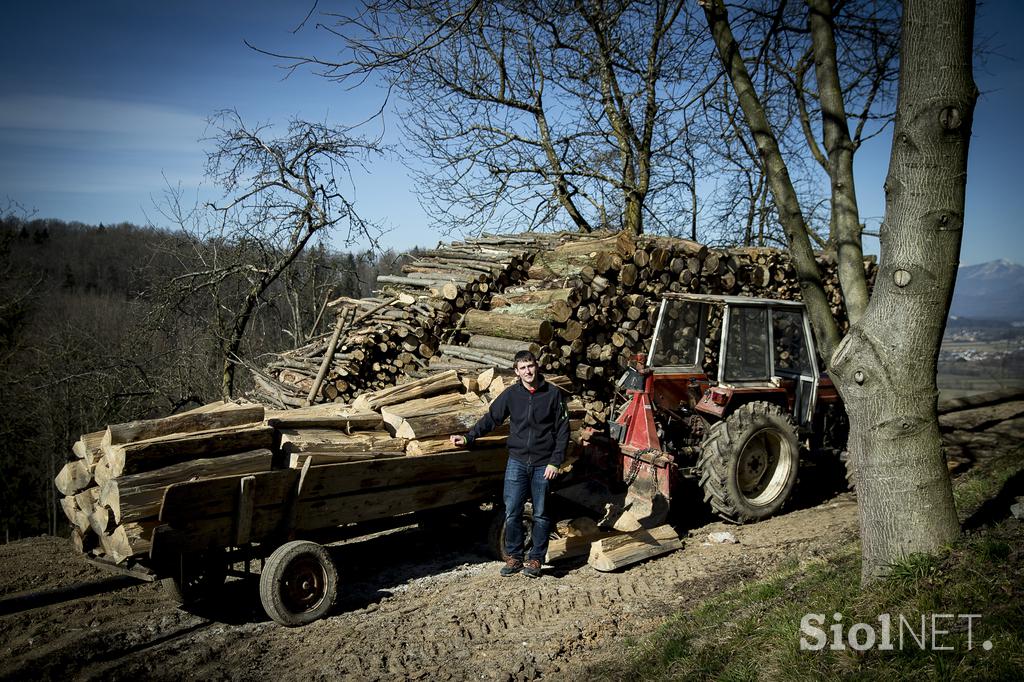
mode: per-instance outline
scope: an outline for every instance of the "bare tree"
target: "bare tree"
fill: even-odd
[[[686,0],[657,0],[643,3],[588,0],[505,2],[398,0],[369,0],[355,16],[326,15],[345,45],[347,58],[332,61],[308,57],[289,57],[292,67],[313,63],[324,76],[350,84],[377,73],[404,97],[403,126],[414,152],[425,165],[416,166],[425,206],[443,228],[475,227],[529,229],[545,226],[568,226],[579,231],[607,228],[643,232],[645,221],[675,225],[675,215],[691,209],[692,191],[678,191],[694,178],[678,171],[673,160],[683,157],[688,122],[680,113],[698,103],[707,61],[692,56],[705,40],[686,13],[692,10]]]
[[[162,211],[179,226],[190,241],[191,251],[182,264],[184,272],[173,277],[161,296],[179,310],[187,300],[208,296],[215,312],[209,323],[216,336],[222,367],[221,393],[226,398],[235,394],[235,370],[246,334],[258,310],[284,289],[275,287],[313,241],[330,237],[339,238],[347,247],[362,242],[378,249],[379,228],[361,218],[339,184],[352,165],[379,151],[376,143],[350,136],[350,131],[294,120],[283,136],[270,138],[268,126],[249,128],[234,111],[223,111],[210,121],[216,132],[210,139],[214,147],[208,156],[207,173],[224,191],[224,201],[186,209],[179,194],[171,191]]]
[[[722,0],[701,0],[709,28],[762,160],[817,336],[850,416],[850,449],[856,470],[863,556],[862,577],[866,582],[884,573],[891,563],[913,552],[936,552],[959,533],[948,473],[941,453],[937,415],[936,363],[959,258],[971,121],[977,92],[971,71],[974,5],[968,0],[908,0],[904,5],[896,123],[887,186],[887,215],[881,231],[881,263],[876,288],[868,300],[848,173],[852,152],[843,88],[838,86],[834,7],[828,0],[807,0],[808,27],[819,86],[821,125],[826,137],[824,164],[832,180],[832,202],[842,287],[853,325],[842,339],[830,313],[812,251],[806,221],[777,139],[752,81]]]

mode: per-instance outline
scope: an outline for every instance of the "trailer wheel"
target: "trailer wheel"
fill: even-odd
[[[701,473],[700,484],[704,491],[704,498],[721,517],[739,523],[760,520],[778,512],[793,491],[796,482],[799,462],[799,445],[796,429],[791,419],[776,405],[765,402],[751,402],[740,407],[727,418],[714,424],[708,431],[702,444],[698,467]]]
[[[496,504],[494,508],[491,522],[488,529],[488,545],[491,549],[493,554],[501,561],[505,561],[507,557],[505,550],[505,506]],[[527,502],[524,509],[523,520],[524,546],[524,557],[528,554],[532,546],[533,511],[531,502]]]
[[[223,551],[219,549],[181,555],[174,575],[161,581],[163,586],[175,601],[182,605],[192,604],[213,597],[224,584],[227,573],[227,560]]]
[[[304,625],[324,617],[333,606],[337,595],[338,577],[336,566],[324,547],[314,542],[306,541],[291,541],[276,549],[267,560],[260,577],[260,598],[265,611],[275,622],[288,627]]]

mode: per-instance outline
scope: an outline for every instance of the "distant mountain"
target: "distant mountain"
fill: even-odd
[[[995,261],[969,266],[961,266],[958,271],[956,285],[950,312],[951,316],[983,320],[1024,321],[1024,266],[1001,259]]]

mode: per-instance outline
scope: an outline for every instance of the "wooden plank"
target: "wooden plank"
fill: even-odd
[[[290,468],[302,468],[306,461],[310,461],[311,465],[318,466],[330,464],[360,462],[373,459],[403,457],[405,453],[398,451],[373,451],[369,452],[337,453],[307,452],[290,453],[288,464]]]
[[[104,446],[105,458],[110,466],[113,477],[149,471],[204,456],[224,456],[246,451],[273,447],[275,431],[272,427],[262,425],[246,426],[183,434],[176,434],[148,440],[116,445]]]
[[[387,492],[375,491],[329,498],[301,500],[297,502],[295,531],[305,532],[372,520],[483,499],[500,494],[502,475],[497,474],[460,480],[441,485],[432,483],[395,489]],[[158,534],[153,536],[152,553],[154,560],[164,561],[182,551],[197,551],[205,548],[230,546],[233,540],[234,521],[230,514],[171,525],[161,525]],[[250,534],[250,541],[257,542],[280,536],[284,529],[287,513],[285,504],[261,507],[257,493]],[[314,475],[319,467],[311,467],[309,474]]]
[[[358,494],[307,500],[300,499],[296,531],[309,531],[351,523],[355,523],[437,508],[484,498],[490,495],[498,496],[501,492],[502,472],[444,483],[433,482],[414,486],[405,486],[388,491],[371,491]]]
[[[380,451],[404,452],[407,439],[394,437],[386,431],[370,431],[347,434],[340,430],[326,429],[280,429],[280,451],[288,454],[305,452],[328,453],[359,453],[371,451]]]
[[[159,516],[160,523],[182,524],[192,520],[221,515],[230,516],[237,507],[237,498],[240,487],[240,480],[247,475],[236,475],[197,481],[177,483],[167,487],[162,500]],[[253,474],[253,489],[254,509],[279,506],[287,500],[297,481],[299,472],[291,469]]]
[[[601,540],[593,543],[587,563],[598,571],[611,571],[656,556],[680,549],[684,546],[675,531],[670,525],[666,524],[649,530],[643,529]]]
[[[254,488],[255,476],[243,476],[240,481],[237,509],[235,515],[235,521],[236,525],[234,546],[240,547],[249,543],[254,507]]]
[[[391,490],[400,495],[402,490],[421,485],[444,487],[449,483],[477,477],[499,480],[504,473],[507,457],[503,449],[488,449],[410,458],[383,459],[311,467],[306,474],[299,502],[303,504],[361,494],[383,494]],[[209,517],[230,516],[234,511],[240,476],[204,480],[169,485],[164,495],[159,518],[161,522],[179,525]],[[299,474],[299,470],[289,469],[256,474],[254,497],[256,510],[283,506],[288,503]]]
[[[101,445],[115,445],[153,439],[174,434],[191,433],[263,422],[264,416],[264,409],[262,405],[243,405],[229,404],[213,411],[185,413],[157,419],[141,420],[107,426]]]
[[[303,494],[305,498],[316,499],[366,490],[406,486],[421,483],[440,482],[504,472],[508,456],[502,447],[447,453],[411,458],[381,459],[366,462],[332,465],[312,468]]]
[[[379,431],[385,429],[380,414],[370,411],[355,411],[346,406],[329,404],[291,410],[274,411],[267,413],[267,424],[279,428],[330,428],[342,430],[348,433],[355,431]]]
[[[178,482],[240,474],[256,473],[271,470],[273,454],[268,448],[219,457],[197,459],[142,473],[114,478],[103,485],[98,497],[99,503],[110,508],[118,522],[124,520],[135,521],[157,516],[164,489],[168,486]]]

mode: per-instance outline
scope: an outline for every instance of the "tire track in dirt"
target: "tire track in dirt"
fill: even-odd
[[[76,679],[180,679],[182,675],[234,679],[273,677],[284,679],[525,679],[566,674],[576,663],[602,654],[610,642],[647,631],[669,613],[718,589],[763,574],[789,557],[806,558],[855,532],[855,510],[851,499],[796,512],[753,526],[738,527],[715,523],[697,529],[681,551],[641,564],[621,573],[599,573],[580,563],[554,566],[539,580],[498,577],[499,564],[465,548],[433,547],[435,539],[416,533],[396,534],[391,547],[376,539],[372,560],[357,562],[364,549],[357,541],[343,558],[342,604],[330,618],[299,629],[283,629],[267,621],[256,606],[254,585],[233,581],[224,602],[195,615],[176,608],[158,585],[142,585],[115,593],[89,597],[0,618],[2,676],[9,679],[72,677]],[[741,545],[701,546],[705,533],[724,528],[736,533]],[[420,557],[420,561],[396,560],[395,555]]]

